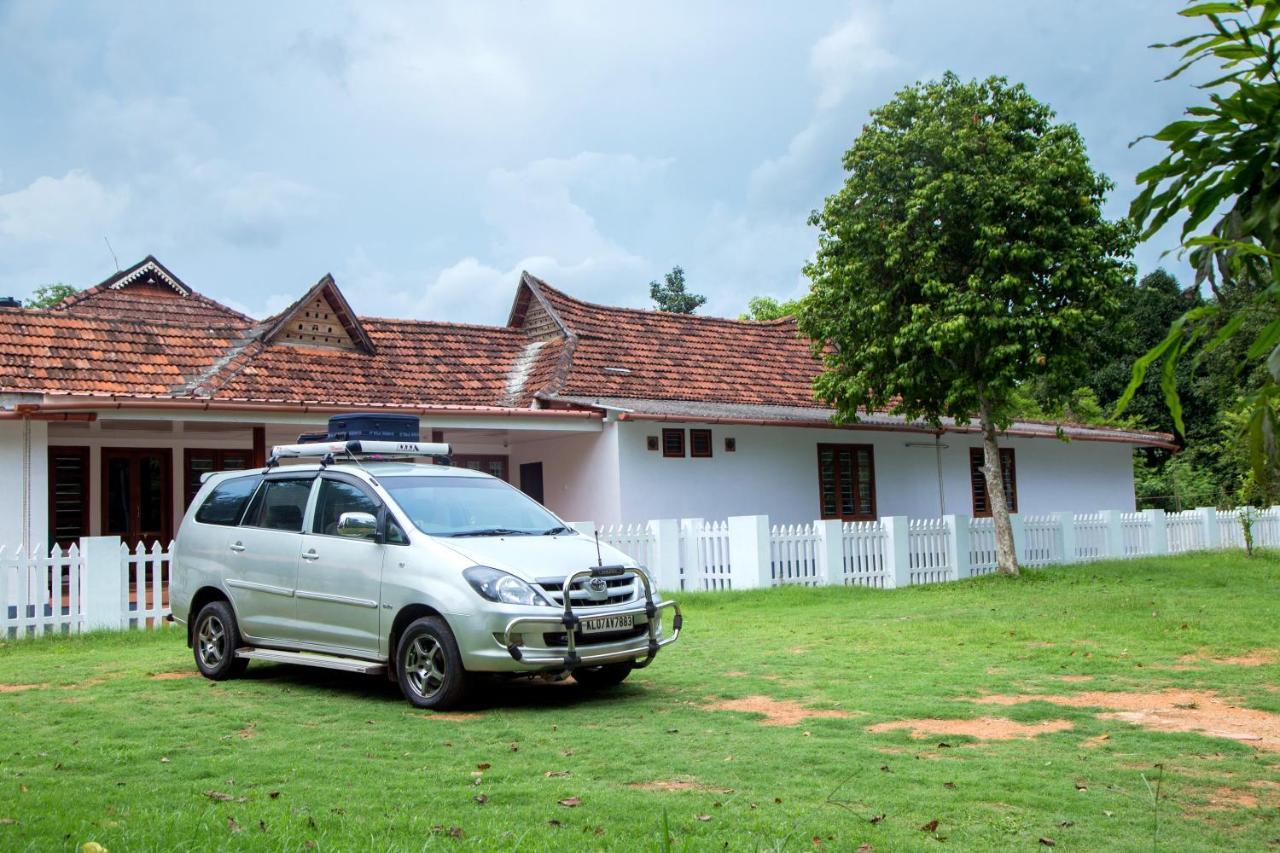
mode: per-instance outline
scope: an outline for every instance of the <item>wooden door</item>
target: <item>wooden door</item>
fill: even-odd
[[[119,535],[130,548],[140,541],[148,545],[158,540],[166,547],[172,538],[173,522],[172,479],[172,452],[168,449],[103,448],[101,461],[102,477],[102,535]]]

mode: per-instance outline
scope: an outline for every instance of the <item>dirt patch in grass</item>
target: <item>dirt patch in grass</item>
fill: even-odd
[[[8,684],[0,683],[0,694],[24,692],[30,690],[47,689],[50,685],[46,683],[28,684]]]
[[[737,678],[741,677],[745,677],[749,674],[743,671],[733,670],[724,673],[725,676]]]
[[[1006,718],[985,716],[973,719],[919,719],[883,722],[867,727],[867,731],[874,733],[905,729],[909,729],[913,738],[922,739],[936,736],[957,735],[968,736],[983,740],[997,740],[1030,739],[1042,734],[1068,730],[1073,727],[1071,722],[1066,720],[1049,720],[1031,724],[1020,723]]]
[[[149,677],[153,680],[173,680],[200,677],[200,672],[191,670],[183,670],[181,671],[172,671],[156,673]]]
[[[425,719],[452,722],[463,722],[483,719],[484,715],[479,712],[426,712],[413,715]]]
[[[732,711],[763,714],[766,718],[760,722],[763,726],[793,726],[809,718],[847,718],[853,715],[847,711],[811,709],[791,700],[778,700],[764,695],[754,695],[739,699],[719,701],[701,706],[704,710],[721,711]]]
[[[1237,656],[1215,657],[1210,654],[1207,649],[1201,649],[1190,655],[1185,655],[1179,658],[1180,664],[1191,664],[1199,662],[1204,662],[1225,665],[1250,667],[1267,665],[1276,662],[1280,655],[1275,649],[1258,648]]]
[[[1097,707],[1113,710],[1097,714],[1100,718],[1120,720],[1158,731],[1195,733],[1245,742],[1259,750],[1280,751],[1280,715],[1233,705],[1220,698],[1216,692],[1175,689],[1167,689],[1156,693],[1092,691],[1068,695],[991,695],[972,700],[981,704],[1011,705],[1039,701],[1077,708]]]
[[[639,782],[629,783],[627,787],[639,790],[668,792],[693,791],[708,793],[729,794],[735,791],[731,788],[714,786],[702,784],[689,777],[684,777],[668,780],[658,780],[647,782]]]
[[[1066,683],[1080,683],[1092,681],[1094,677],[1087,675],[1059,675],[1054,677],[1055,679]]]

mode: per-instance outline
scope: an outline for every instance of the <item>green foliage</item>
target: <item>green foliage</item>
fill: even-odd
[[[33,292],[31,297],[24,303],[24,307],[39,309],[50,308],[58,304],[67,297],[79,292],[77,287],[61,283],[55,283],[37,287]]]
[[[760,296],[750,299],[747,312],[739,315],[739,320],[769,321],[789,316],[795,316],[798,312],[803,299],[790,300],[781,302],[771,297],[765,296]]]
[[[1147,465],[1144,456],[1140,452],[1135,460],[1135,492],[1139,508],[1159,508],[1168,511],[1179,511],[1200,506],[1216,506],[1223,502],[1224,495],[1213,472],[1206,468],[1197,466],[1194,461],[1185,454],[1177,455],[1156,466]]]
[[[655,280],[650,282],[650,295],[660,310],[676,313],[692,314],[707,301],[705,296],[687,292],[683,268],[676,266],[664,276],[664,281],[661,285]]]
[[[818,395],[835,406],[842,421],[856,420],[858,410],[888,407],[906,416],[936,422],[947,415],[965,423],[984,409],[995,423],[1005,425],[1014,415],[1018,387],[1034,378],[1046,404],[1063,403],[1077,386],[1087,360],[1081,345],[1092,329],[1110,322],[1121,305],[1118,297],[1130,275],[1131,230],[1102,218],[1102,203],[1111,183],[1090,167],[1081,137],[1073,126],[1053,123],[1053,111],[1001,77],[965,83],[950,72],[940,81],[909,86],[876,112],[844,158],[847,182],[810,220],[821,229],[819,250],[805,271],[814,283],[798,319],[826,368],[815,384]]]
[[[1136,179],[1144,187],[1131,206],[1131,215],[1147,237],[1176,217],[1183,216],[1182,241],[1196,270],[1196,283],[1208,282],[1216,300],[1190,309],[1171,324],[1166,336],[1134,363],[1130,382],[1117,407],[1122,411],[1146,380],[1147,372],[1159,365],[1159,387],[1178,432],[1185,432],[1178,368],[1186,355],[1203,358],[1235,342],[1246,342],[1235,370],[1244,376],[1264,367],[1262,382],[1251,384],[1241,406],[1246,415],[1243,432],[1255,481],[1269,493],[1280,483],[1280,424],[1274,415],[1280,396],[1280,311],[1280,268],[1276,263],[1280,242],[1280,5],[1280,0],[1237,0],[1233,2],[1193,3],[1180,14],[1204,20],[1205,31],[1161,47],[1182,49],[1182,63],[1165,78],[1174,78],[1200,63],[1217,63],[1220,75],[1200,87],[1208,92],[1208,103],[1187,108],[1187,118],[1172,123],[1150,138],[1166,143],[1169,153]],[[1271,312],[1266,323],[1250,328],[1251,311],[1247,307]]]

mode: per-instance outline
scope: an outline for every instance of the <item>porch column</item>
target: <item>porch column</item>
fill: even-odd
[[[122,543],[120,536],[83,537],[80,541],[80,552],[84,567],[83,607],[85,616],[84,630],[117,629],[127,626],[128,592],[123,566]],[[146,592],[138,589],[139,601]]]
[[[680,570],[681,553],[679,520],[673,519],[659,519],[648,521],[648,528],[654,536],[651,553],[650,572],[652,582],[656,584],[658,589],[665,591],[678,591],[682,589]]]
[[[0,422],[0,483],[4,483],[5,511],[0,513],[0,546],[9,549],[21,547],[26,554],[33,549],[48,554],[48,422],[25,419]]]
[[[948,528],[949,561],[957,579],[970,578],[972,574],[970,532],[970,517],[966,514],[949,514],[942,517]]]
[[[252,429],[252,450],[251,467],[256,468],[264,467],[266,463],[266,445],[265,426],[254,426]]]

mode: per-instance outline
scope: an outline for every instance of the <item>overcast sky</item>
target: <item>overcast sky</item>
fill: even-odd
[[[360,314],[503,324],[521,268],[575,295],[610,304],[648,306],[647,282],[680,263],[692,289],[710,297],[702,313],[736,316],[754,294],[793,298],[805,288],[800,268],[817,243],[805,216],[842,182],[840,158],[872,110],[908,83],[953,70],[965,78],[1002,74],[1022,83],[1083,132],[1093,163],[1117,183],[1109,212],[1121,216],[1134,192],[1133,176],[1160,157],[1155,143],[1128,144],[1172,119],[1201,96],[1185,81],[1157,83],[1175,57],[1147,46],[1188,32],[1172,0],[724,3],[145,3],[0,0],[0,291],[22,297],[44,282],[92,285],[115,271],[104,235],[125,267],[151,252],[196,289],[259,317],[280,309],[329,271]],[[1138,267],[1147,272],[1176,241],[1173,233],[1139,248]],[[1163,262],[1184,281],[1189,277],[1172,256]]]

